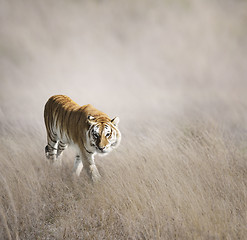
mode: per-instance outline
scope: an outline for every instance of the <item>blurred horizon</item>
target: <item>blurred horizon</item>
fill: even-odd
[[[50,96],[57,94],[64,94],[69,96],[81,105],[91,103],[101,109],[109,112],[113,107],[112,115],[117,111],[124,115],[124,119],[131,117],[128,111],[137,116],[144,111],[149,111],[154,114],[158,111],[165,115],[170,112],[178,114],[188,108],[196,108],[200,110],[209,106],[217,108],[217,102],[225,104],[230,94],[232,104],[245,103],[246,77],[246,31],[243,27],[246,22],[245,1],[175,1],[86,1],[49,1],[19,1],[1,1],[1,16],[2,20],[1,37],[1,101],[6,104],[15,97],[16,101],[11,102],[13,114],[17,114],[19,108],[28,115],[36,109],[42,107]]]

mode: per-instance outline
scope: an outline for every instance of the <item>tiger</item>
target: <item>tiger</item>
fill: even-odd
[[[47,136],[47,144],[45,148],[45,154],[47,159],[54,163],[57,163],[61,161],[62,153],[69,145],[75,147],[76,153],[74,164],[73,173],[79,176],[84,166],[90,178],[94,182],[98,181],[101,177],[101,176],[95,164],[95,155],[105,155],[118,147],[121,140],[121,134],[118,128],[119,120],[120,122],[119,116],[111,119],[108,115],[89,104],[81,106],[76,103],[67,96],[63,95],[55,95],[50,97],[46,103],[44,109],[44,119]]]

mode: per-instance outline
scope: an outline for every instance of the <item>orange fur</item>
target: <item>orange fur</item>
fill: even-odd
[[[55,95],[50,98],[47,102],[45,106],[44,115],[45,123],[48,135],[51,136],[52,130],[52,124],[56,123],[55,126],[60,128],[60,133],[65,133],[72,141],[80,146],[82,143],[80,139],[81,135],[77,132],[84,133],[88,130],[89,126],[87,119],[89,115],[93,116],[103,121],[111,121],[111,119],[104,113],[100,111],[95,108],[90,104],[81,106],[76,103],[68,97],[64,95]]]

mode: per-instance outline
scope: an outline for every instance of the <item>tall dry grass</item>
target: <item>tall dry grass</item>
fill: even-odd
[[[246,43],[246,1],[138,1],[30,1],[1,0],[0,5],[1,26],[0,31],[0,175],[0,239],[245,239],[247,234],[247,149],[246,78],[247,74]],[[113,117],[117,114],[121,120],[122,143],[117,150],[103,158],[97,158],[96,162],[103,177],[101,182],[92,185],[84,172],[78,179],[72,176],[74,149],[66,149],[62,167],[51,166],[45,161],[44,150],[46,139],[43,118],[43,107],[49,96],[60,93],[66,94],[80,104],[90,103]]]

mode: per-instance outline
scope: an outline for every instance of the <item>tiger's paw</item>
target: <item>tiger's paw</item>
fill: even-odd
[[[47,159],[49,159],[49,155],[48,144],[45,148],[45,155]]]
[[[100,180],[101,176],[96,166],[95,165],[91,165],[89,166],[90,170],[91,176],[93,182],[98,182]]]

